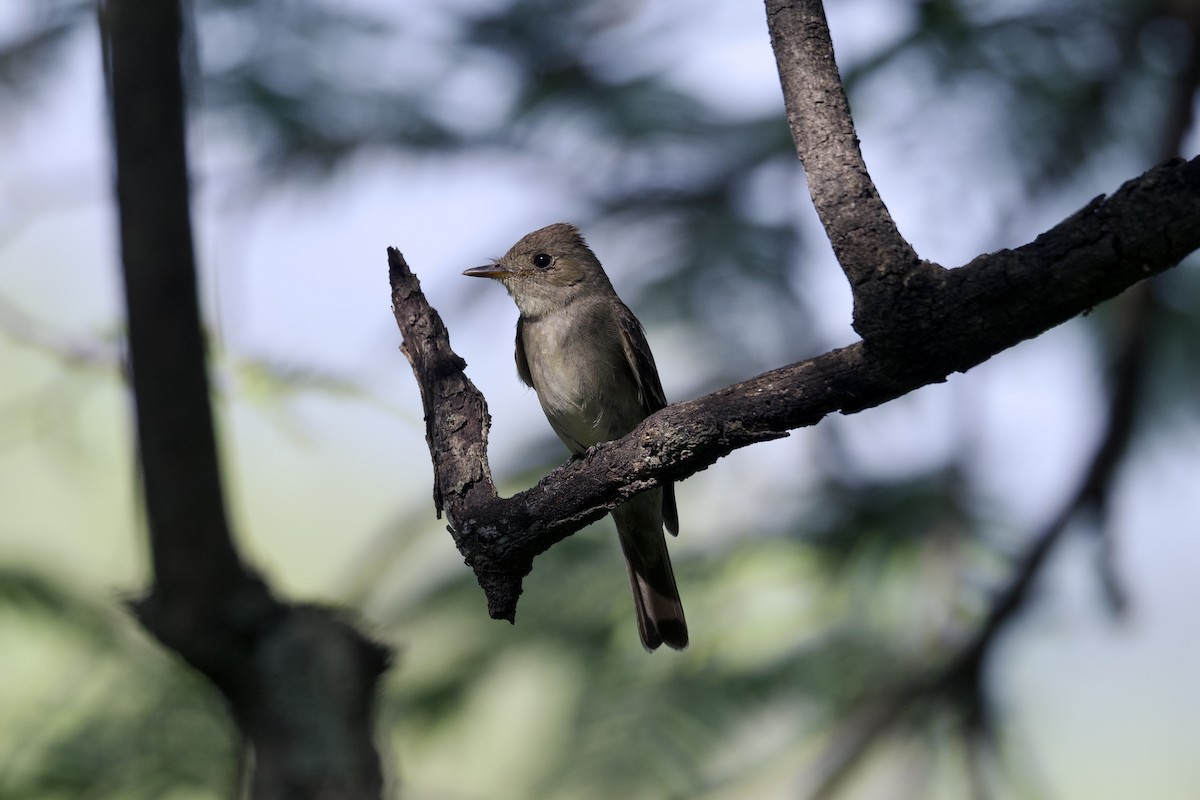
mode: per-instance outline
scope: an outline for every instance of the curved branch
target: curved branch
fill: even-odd
[[[556,469],[533,488],[506,500],[497,497],[486,462],[487,413],[485,400],[462,371],[463,361],[452,352],[443,324],[422,295],[416,279],[397,250],[388,249],[394,312],[425,403],[429,444],[435,472],[435,495],[445,507],[457,545],[485,589],[491,616],[513,620],[522,579],[539,553],[638,493],[669,480],[682,480],[736,449],[786,435],[792,429],[814,424],[831,412],[851,413],[872,407],[975,366],[995,354],[1067,320],[1145,278],[1169,268],[1200,246],[1200,160],[1166,162],[1125,185],[1109,198],[1100,198],[1026,246],[980,257],[917,291],[910,285],[894,312],[906,320],[881,348],[865,341],[775,370],[711,394],[661,409],[623,439],[598,445],[580,459]]]
[[[881,198],[865,165],[838,67],[823,6],[821,0],[766,0],[768,27],[780,77],[789,125],[799,158],[803,164],[810,194],[838,261],[851,285],[854,302],[854,327],[868,343],[878,334],[889,334],[896,329],[888,311],[894,304],[894,295],[911,281],[936,279],[943,270],[936,265],[920,261],[915,251],[900,233]]]
[[[965,725],[968,742],[995,733],[984,683],[989,658],[1005,632],[1018,620],[1034,595],[1034,589],[1057,546],[1063,541],[1072,521],[1090,512],[1103,517],[1102,509],[1132,436],[1134,404],[1144,378],[1143,359],[1147,336],[1141,317],[1149,311],[1152,283],[1142,282],[1121,299],[1134,302],[1129,334],[1117,358],[1115,390],[1109,405],[1109,425],[1085,473],[1064,506],[1033,535],[1008,581],[996,592],[981,623],[944,662],[895,686],[886,686],[862,703],[859,709],[833,735],[816,761],[814,791],[805,796],[815,800],[832,796],[835,788],[894,725],[923,700],[943,698],[960,705],[961,713],[955,716]]]

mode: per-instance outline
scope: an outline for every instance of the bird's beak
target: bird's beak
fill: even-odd
[[[512,273],[511,270],[497,264],[492,264],[473,268],[464,271],[462,275],[474,277],[495,278],[502,278]]]

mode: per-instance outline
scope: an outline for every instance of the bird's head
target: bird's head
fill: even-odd
[[[564,305],[577,293],[612,292],[612,287],[600,263],[575,226],[567,223],[555,223],[528,234],[514,244],[504,256],[491,264],[466,270],[463,275],[496,279],[504,284],[524,316],[531,317],[541,315]]]

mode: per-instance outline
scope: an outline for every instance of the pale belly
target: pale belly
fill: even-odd
[[[619,370],[597,370],[573,369],[549,374],[542,364],[530,364],[531,376],[545,415],[559,437],[573,453],[579,453],[596,444],[624,436],[645,418],[635,385],[626,370],[622,359]]]

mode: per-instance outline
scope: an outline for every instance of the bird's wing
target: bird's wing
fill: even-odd
[[[517,372],[520,379],[529,387],[533,387],[533,383],[529,366],[525,351],[523,340],[523,335],[524,317],[519,317],[517,321],[515,343],[515,357]]]
[[[617,319],[623,350],[637,386],[641,404],[647,416],[664,407],[667,403],[658,372],[641,324],[624,304],[617,302]]]
[[[642,326],[631,311],[623,303],[617,302],[617,319],[623,351],[637,386],[641,404],[647,416],[666,406],[667,402],[656,365]],[[678,535],[678,512],[672,483],[667,482],[662,485],[663,504],[662,509],[665,528],[673,535]]]

